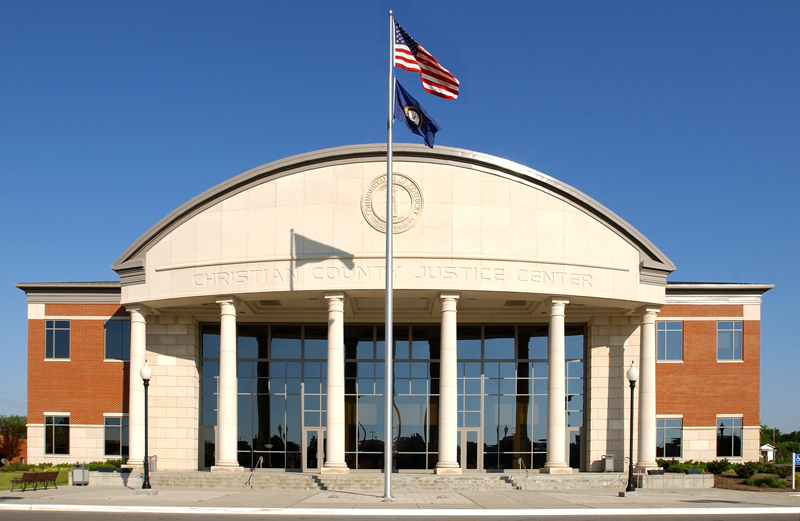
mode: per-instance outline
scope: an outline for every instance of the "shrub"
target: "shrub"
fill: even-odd
[[[662,458],[658,458],[656,461],[660,468],[664,469],[666,471],[669,467],[678,463],[679,462],[675,459],[666,460]]]
[[[774,465],[771,463],[759,463],[757,473],[770,474],[776,473]]]
[[[744,484],[756,486],[764,488],[782,488],[787,486],[786,482],[781,479],[774,477],[770,476],[766,477],[756,478],[752,480],[747,479],[742,482]]]
[[[720,460],[716,460],[705,463],[706,470],[713,474],[721,474],[727,471],[730,466],[730,463],[727,458],[725,458]]]
[[[35,466],[27,464],[19,463],[10,463],[0,468],[0,472],[16,472],[31,471],[35,470]]]
[[[684,473],[685,470],[690,469],[700,469],[704,471],[706,470],[706,464],[689,460],[681,463],[674,459],[670,460],[661,460],[661,466],[669,473]]]
[[[747,479],[755,475],[758,469],[758,464],[752,461],[741,464],[739,463],[733,464],[734,471],[739,477]]]
[[[782,478],[786,478],[790,477],[791,473],[791,467],[789,466],[775,466],[774,469],[774,473],[778,475],[778,476]]]

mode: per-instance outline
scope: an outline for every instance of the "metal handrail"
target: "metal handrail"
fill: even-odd
[[[525,470],[525,478],[526,476],[525,483],[525,490],[527,490],[527,482],[528,480],[529,472],[526,466],[525,467],[524,461],[522,457],[518,457],[518,462],[521,466],[520,471]],[[521,476],[521,471],[520,474]]]
[[[263,456],[260,456],[256,464],[251,471],[251,474],[246,484],[249,484],[251,489],[253,489],[254,485],[254,478],[256,469],[262,469],[263,471],[262,463],[263,465]]]

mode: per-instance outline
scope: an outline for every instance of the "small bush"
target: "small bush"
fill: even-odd
[[[752,461],[741,464],[739,463],[733,464],[734,471],[739,477],[743,478],[748,479],[755,475],[758,469],[758,464]]]
[[[771,474],[776,473],[774,465],[771,463],[759,463],[758,466],[757,473],[767,474]]]
[[[774,477],[766,477],[756,478],[752,480],[747,479],[743,480],[743,484],[755,486],[765,488],[782,488],[787,486],[786,482],[779,478]]]
[[[31,471],[36,470],[35,466],[27,464],[19,463],[10,463],[0,468],[0,472],[18,472]]]
[[[782,478],[786,478],[790,477],[791,473],[791,467],[789,466],[775,466],[774,469],[774,473],[778,476]]]
[[[721,474],[727,471],[730,466],[730,463],[727,458],[725,458],[720,460],[716,460],[705,463],[706,470],[713,474]]]
[[[665,471],[669,471],[669,468],[680,463],[675,459],[666,460],[664,459],[661,458],[657,459],[657,464],[658,464],[660,468],[664,469]]]
[[[685,470],[690,469],[699,469],[705,471],[707,465],[701,462],[696,462],[692,460],[688,460],[681,463],[676,460],[672,459],[673,460],[663,461],[664,465],[662,465],[666,472],[671,473],[684,473]]]

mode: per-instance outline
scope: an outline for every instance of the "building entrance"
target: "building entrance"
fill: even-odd
[[[319,472],[323,467],[325,455],[325,428],[312,427],[303,429],[302,460],[303,464],[302,468],[303,472]]]
[[[476,471],[483,468],[482,458],[483,451],[479,450],[480,444],[479,440],[480,434],[480,430],[476,428],[462,428],[458,430],[459,436],[457,450],[457,458],[462,471]]]
[[[458,456],[464,470],[484,471],[544,467],[547,445],[547,325],[496,326],[466,325],[457,328]],[[323,461],[327,404],[327,327],[323,325],[239,325],[237,342],[238,428],[238,461],[243,468],[253,468],[261,458],[264,468],[299,471],[319,469]],[[344,329],[345,461],[351,471],[384,469],[384,444],[392,443],[394,469],[433,471],[438,461],[438,435],[441,331],[439,325],[396,325],[394,331],[394,392],[392,433],[384,432],[385,349],[383,326],[376,325],[346,325]],[[577,468],[581,462],[584,382],[583,368],[585,325],[565,327],[568,461]],[[214,458],[219,360],[219,325],[203,326],[201,399],[204,450],[202,457],[205,468],[212,466]]]

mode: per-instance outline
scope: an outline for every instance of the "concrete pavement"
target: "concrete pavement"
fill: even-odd
[[[0,512],[14,510],[53,510],[119,512],[250,514],[379,515],[383,514],[426,515],[503,515],[611,515],[771,513],[800,514],[800,492],[747,492],[713,489],[641,490],[638,497],[619,497],[618,490],[604,489],[584,490],[522,491],[440,491],[398,492],[392,502],[384,502],[380,492],[363,492],[284,490],[196,489],[161,488],[156,495],[139,495],[137,490],[123,487],[78,487],[62,486],[57,489],[18,492],[0,491]]]

